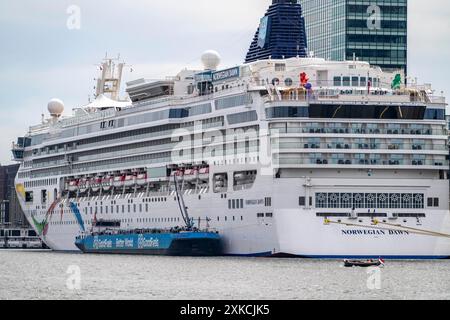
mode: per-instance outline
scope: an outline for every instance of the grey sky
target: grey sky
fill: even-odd
[[[195,67],[200,65],[199,56],[204,50],[214,49],[222,53],[223,67],[241,64],[262,15],[272,0],[197,0],[175,1],[137,0],[57,0],[1,0],[0,5],[0,114],[0,164],[10,163],[10,144],[16,137],[25,134],[29,125],[39,123],[41,113],[46,112],[47,101],[55,97],[62,99],[66,105],[66,115],[72,108],[86,103],[89,95],[93,94],[94,79],[97,75],[96,65],[107,52],[111,55],[120,54],[134,68],[134,72],[126,75],[126,80],[141,78],[161,78],[176,74],[182,67]],[[419,82],[432,83],[437,92],[449,93],[450,55],[450,3],[446,0],[409,0],[409,61],[410,75],[419,77]],[[81,8],[81,30],[69,30],[66,25],[69,16],[66,11],[72,4]]]

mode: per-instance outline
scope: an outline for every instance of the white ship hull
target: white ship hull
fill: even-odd
[[[289,256],[313,258],[336,258],[377,257],[401,259],[441,259],[450,257],[450,237],[416,234],[413,230],[421,230],[444,234],[450,234],[450,214],[448,210],[419,209],[388,209],[375,211],[386,213],[384,218],[361,217],[354,219],[347,217],[327,218],[331,221],[343,224],[325,224],[324,213],[348,213],[350,209],[322,209],[298,206],[298,195],[305,186],[305,179],[274,179],[270,177],[258,177],[255,183],[250,189],[230,192],[225,195],[208,192],[202,194],[186,192],[184,197],[194,222],[201,218],[200,227],[206,227],[205,219],[210,218],[209,226],[219,231],[223,238],[226,255],[253,256]],[[75,237],[81,233],[81,227],[73,211],[70,207],[70,201],[79,204],[79,210],[85,229],[89,230],[97,208],[96,219],[112,219],[126,221],[121,225],[127,228],[171,228],[182,224],[177,203],[173,193],[146,196],[142,193],[135,195],[130,194],[124,198],[107,196],[93,199],[64,200],[64,208],[58,208],[48,217],[48,228],[42,238],[51,249],[59,251],[79,251],[75,246]],[[388,179],[374,181],[372,186],[362,185],[356,188],[376,192],[382,189],[386,191],[385,186],[404,183],[403,191],[407,188],[408,180],[401,181]],[[310,188],[324,190],[324,185],[338,181],[323,179],[312,179]],[[394,212],[401,213],[421,212],[426,218],[392,218]],[[340,188],[348,191],[355,190],[355,183],[350,180],[342,180]],[[378,226],[373,230],[373,219],[388,224]],[[33,218],[39,222],[45,220],[45,215],[38,215]],[[355,213],[367,213],[366,209],[357,209]],[[244,206],[238,209],[238,203],[241,199]],[[232,209],[232,200],[236,200],[236,208]],[[421,181],[422,185],[432,181]],[[28,217],[32,226],[34,220]],[[122,205],[126,213],[122,214]],[[392,227],[399,224],[403,227]],[[106,207],[110,208],[106,214]]]

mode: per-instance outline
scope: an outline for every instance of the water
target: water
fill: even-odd
[[[68,254],[48,252],[14,251],[0,251],[0,299],[178,299],[211,299],[215,300],[234,299],[439,299],[450,300],[450,261],[387,262],[385,269],[350,269],[342,267],[342,261],[330,261],[290,259],[234,258],[187,258],[132,256],[115,256]]]

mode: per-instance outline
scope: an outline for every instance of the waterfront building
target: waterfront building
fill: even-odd
[[[371,1],[361,0],[298,0],[302,7],[305,20],[308,43],[308,50],[313,51],[316,56],[327,59],[340,61],[358,59],[391,71],[400,69],[407,73],[407,43],[408,32],[407,27],[408,17],[407,8],[408,10],[407,0],[375,0]]]
[[[14,180],[19,169],[19,164],[14,164],[16,165],[0,166],[0,225],[6,225],[16,227],[25,227],[29,226],[19,202],[17,195],[15,191],[15,187]]]

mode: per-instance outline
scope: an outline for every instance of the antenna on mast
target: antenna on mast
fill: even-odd
[[[105,95],[109,96],[112,100],[119,101],[119,97],[123,72],[123,69],[126,64],[124,62],[120,62],[120,53],[117,59],[108,58],[108,53],[106,53],[105,58],[99,67],[101,72],[101,76],[97,80],[96,92],[95,96]]]

